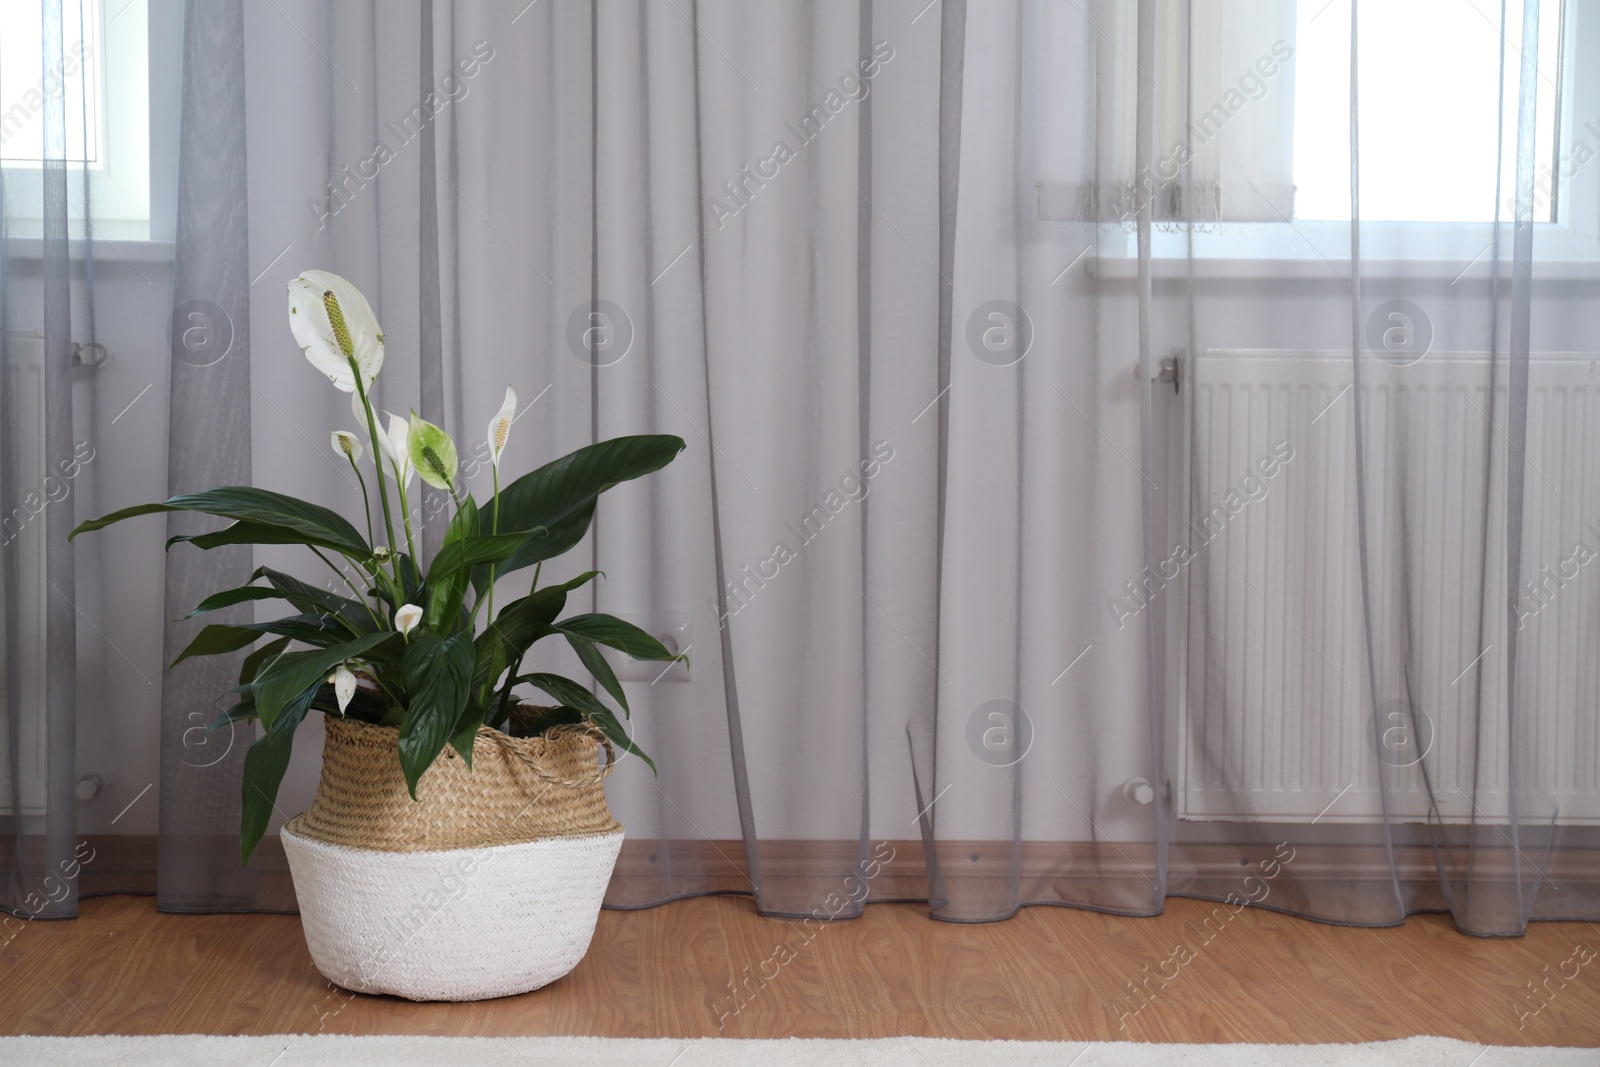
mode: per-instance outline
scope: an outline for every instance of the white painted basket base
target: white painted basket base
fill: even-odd
[[[358,849],[329,844],[294,833],[290,825],[281,834],[297,893],[307,947],[319,971],[336,985],[357,992],[392,994],[414,1000],[462,1001],[513,995],[541,987],[569,973],[587,951],[624,833],[459,850],[400,853]]]

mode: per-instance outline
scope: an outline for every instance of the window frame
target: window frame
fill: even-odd
[[[1577,63],[1578,56],[1600,54],[1600,4],[1565,3],[1556,148],[1556,162],[1569,158],[1580,140],[1594,154],[1555,189],[1555,220],[1534,223],[1535,278],[1600,278],[1600,65]],[[1239,278],[1329,278],[1348,275],[1350,228],[1349,222],[1287,219],[1275,222],[1227,222],[1187,228],[1164,224],[1152,233],[1152,253],[1161,276],[1185,275]],[[1370,276],[1397,275],[1458,279],[1489,276],[1494,223],[1487,222],[1412,222],[1363,220],[1360,227],[1363,273]],[[1137,241],[1131,225],[1120,234],[1101,225],[1094,271],[1106,277],[1132,277],[1137,256]],[[1501,219],[1501,270],[1506,271],[1514,219]]]
[[[88,238],[111,243],[132,262],[166,259],[176,228],[177,151],[185,0],[101,0],[99,10],[101,121],[106,158],[103,166],[69,163],[69,237],[76,243]],[[3,163],[9,201],[24,208],[13,211],[7,221],[16,254],[28,255],[28,246],[42,239],[43,168],[40,164],[17,161]],[[83,208],[83,175],[87,172],[93,216],[85,226]]]

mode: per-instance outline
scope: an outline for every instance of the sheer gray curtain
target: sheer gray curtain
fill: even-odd
[[[71,528],[71,482],[76,473],[71,380],[74,355],[74,303],[79,302],[82,342],[93,341],[91,227],[86,187],[86,125],[67,114],[71,80],[85,77],[78,64],[69,62],[70,17],[78,5],[42,0],[38,20],[38,86],[22,130],[34,134],[28,120],[38,117],[37,141],[27,145],[7,112],[5,155],[14,164],[0,171],[0,543],[0,784],[0,908],[9,913],[0,943],[8,943],[27,919],[69,916],[76,910],[82,866],[94,855],[78,846],[75,817],[76,637],[74,556],[65,536]]]
[[[172,294],[166,489],[171,496],[218,486],[252,484],[252,410],[244,11],[239,0],[188,4],[185,11],[177,218]],[[216,716],[217,698],[237,682],[241,655],[187,661],[166,675],[161,692],[158,897],[163,911],[226,910],[258,906],[258,863],[242,869],[236,847],[240,806],[238,783],[249,739],[204,729]],[[180,620],[216,588],[246,584],[254,567],[249,546],[235,546],[204,554],[176,552],[166,556],[163,620]],[[164,663],[174,660],[199,629],[193,623],[165,622]],[[167,519],[167,537],[197,533],[208,526],[182,512]],[[232,621],[248,621],[248,613],[229,608]]]
[[[1497,215],[1441,255],[1414,230],[1362,218],[1360,191],[1387,164],[1362,151],[1363,97],[1361,3],[1332,5],[1351,42],[1346,73],[1294,68],[1295,4],[1261,2],[1236,76],[1207,4],[842,0],[824,3],[279,3],[190,9],[178,303],[207,300],[231,321],[234,348],[219,362],[173,371],[171,488],[238,478],[349,507],[352,484],[325,444],[350,415],[312,380],[285,327],[280,285],[309,266],[346,274],[372,297],[388,336],[381,405],[417,408],[469,446],[510,381],[525,404],[505,462],[519,470],[606,435],[676,432],[691,448],[662,476],[615,491],[568,567],[605,569],[595,605],[673,636],[692,667],[629,679],[636,729],[661,773],[630,761],[607,786],[629,838],[608,901],[627,908],[705,892],[749,892],[768,914],[851,916],[868,900],[926,900],[934,918],[979,922],[1045,903],[1149,915],[1173,894],[1218,900],[1213,927],[1246,902],[1332,921],[1377,925],[1444,908],[1471,934],[1513,934],[1532,918],[1600,916],[1595,878],[1596,684],[1587,650],[1600,602],[1581,577],[1594,405],[1583,376],[1595,313],[1581,274],[1592,234],[1543,254],[1536,174],[1539,27],[1553,5],[1530,0],[1503,18],[1498,93],[1480,121],[1499,128]],[[185,768],[180,729],[220,683],[196,670],[168,682],[162,787],[164,907],[275,907],[231,858],[237,767]],[[1299,80],[1336,78],[1349,120],[1292,131],[1349,162],[1348,216],[1311,226],[1295,215],[1287,126],[1263,136]],[[177,614],[247,562],[172,558],[166,617]],[[316,781],[317,738],[306,733],[281,796],[282,815],[303,808]],[[1594,79],[1577,73],[1568,100],[1600,102]]]
[[[1592,870],[1596,844],[1596,696],[1590,652],[1597,593],[1580,572],[1594,545],[1586,520],[1595,489],[1588,439],[1596,414],[1587,378],[1593,340],[1569,329],[1596,316],[1590,288],[1560,281],[1593,261],[1596,235],[1586,221],[1594,192],[1567,165],[1582,136],[1554,152],[1538,132],[1549,107],[1593,111],[1595,86],[1540,45],[1555,21],[1573,40],[1594,29],[1587,7],[1532,0],[1499,8],[1482,39],[1499,66],[1474,120],[1493,135],[1488,163],[1460,164],[1439,180],[1483,189],[1478,223],[1453,223],[1454,253],[1440,256],[1440,229],[1414,223],[1397,227],[1381,205],[1366,218],[1363,198],[1397,162],[1367,149],[1387,101],[1362,94],[1385,43],[1371,4],[1335,5],[1348,33],[1348,122],[1294,132],[1348,159],[1348,218],[1300,234],[1319,257],[1299,275],[1245,290],[1199,268],[1171,292],[1173,313],[1157,342],[1185,352],[1187,490],[1158,558],[1188,570],[1177,589],[1183,643],[1165,703],[1183,709],[1168,757],[1179,768],[1182,805],[1195,817],[1175,823],[1167,891],[1248,897],[1235,874],[1218,878],[1216,842],[1287,841],[1285,873],[1252,886],[1264,905],[1344,923],[1390,924],[1417,910],[1448,910],[1465,933],[1515,935],[1532,919],[1593,917],[1600,903]],[[1549,213],[1552,168],[1560,168],[1565,210]]]

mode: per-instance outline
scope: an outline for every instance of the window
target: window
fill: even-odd
[[[91,226],[95,237],[146,239],[150,235],[150,155],[148,13],[146,0],[66,0],[61,6],[63,22],[60,67],[44,64],[41,55],[41,4],[36,0],[0,0],[0,163],[6,183],[13,231],[24,237],[41,220],[43,199],[41,160],[45,155],[45,110],[56,100],[64,109],[65,144],[51,147],[49,155],[69,161],[70,230],[75,237]],[[85,224],[85,193],[92,206],[93,222]]]
[[[1363,221],[1490,222],[1499,196],[1501,221],[1514,219],[1519,100],[1516,90],[1522,59],[1523,0],[1505,0],[1503,39],[1500,0],[1409,0],[1361,4],[1359,30],[1360,148],[1361,160],[1360,211]],[[1294,114],[1295,217],[1306,221],[1350,218],[1349,141],[1350,0],[1313,0],[1298,7]],[[1561,175],[1556,159],[1562,3],[1545,0],[1540,11],[1536,87],[1535,222],[1554,222]],[[1505,62],[1505,99],[1500,100],[1502,48]],[[1500,113],[1503,130],[1493,120]]]
[[[1093,5],[1046,5],[1040,17],[1038,216],[1047,238],[1059,233],[1048,224],[1097,222],[1097,272],[1127,273],[1135,253],[1134,218],[1147,206],[1153,223],[1152,252],[1160,260],[1194,259],[1206,274],[1242,277],[1334,278],[1350,247],[1350,0],[1157,0],[1153,12],[1154,69],[1142,76],[1130,58],[1137,54],[1137,0],[1098,0]],[[1360,21],[1361,255],[1371,264],[1409,276],[1456,278],[1468,271],[1486,272],[1495,216],[1507,228],[1515,219],[1523,0],[1361,0]],[[1594,277],[1600,270],[1600,67],[1581,59],[1600,54],[1600,3],[1540,0],[1533,92],[1533,195],[1539,268],[1552,276]],[[1144,173],[1136,173],[1136,107],[1142,86],[1152,102],[1152,141]],[[1089,56],[1092,63],[1048,63],[1051,54]]]

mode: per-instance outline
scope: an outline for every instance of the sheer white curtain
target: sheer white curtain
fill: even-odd
[[[10,914],[0,926],[0,943],[8,943],[20,929],[19,921],[74,914],[85,853],[77,840],[74,802],[77,680],[74,552],[64,539],[72,524],[69,497],[83,454],[75,449],[72,386],[75,322],[83,341],[93,341],[92,249],[85,159],[90,157],[85,124],[68,114],[69,99],[82,107],[86,72],[69,50],[81,35],[76,11],[57,0],[43,0],[35,18],[9,32],[27,35],[38,60],[11,82],[24,87],[25,97],[5,112],[6,155],[12,165],[0,171],[0,791],[0,910]],[[76,265],[72,252],[73,237],[81,243]]]
[[[1592,790],[1592,733],[1555,776],[1472,777],[1529,760],[1593,690],[1570,643],[1561,656],[1498,640],[1511,557],[1533,567],[1522,519],[1554,498],[1519,497],[1531,350],[1560,346],[1567,314],[1590,314],[1582,288],[1545,285],[1527,196],[1499,223],[1479,223],[1480,273],[1453,279],[1398,233],[1375,259],[1353,183],[1349,218],[1308,228],[1291,214],[1284,118],[1295,87],[1294,40],[1239,37],[1218,51],[1217,12],[1203,5],[918,2],[738,3],[284,3],[244,7],[250,301],[249,460],[257,483],[354,506],[326,437],[349,413],[314,385],[284,326],[279,285],[307,266],[344,273],[373,297],[389,339],[381,403],[420,409],[469,447],[510,381],[524,402],[507,461],[518,469],[614,433],[676,432],[691,448],[661,476],[612,493],[570,568],[604,568],[597,606],[675,635],[692,668],[630,681],[638,733],[661,767],[622,766],[608,788],[630,840],[609,899],[626,907],[715,890],[752,892],[765,912],[850,915],[864,899],[925,899],[939,919],[992,920],[1034,902],[1149,914],[1171,893],[1253,901],[1340,922],[1395,923],[1412,910],[1450,907],[1471,932],[1512,932],[1529,918],[1596,914],[1594,887],[1540,870],[1593,855],[1587,825],[1558,789]],[[1424,305],[1463,358],[1401,366],[1366,343],[1369,310],[1401,298]],[[1490,123],[1513,98],[1507,190],[1530,188],[1536,106],[1516,44],[1541,11],[1517,11]],[[1238,51],[1264,92],[1211,131],[1194,173],[1144,182],[1191,132]],[[1414,457],[1433,431],[1418,398],[1463,395],[1484,409],[1451,452],[1455,497]],[[1465,613],[1483,620],[1488,689],[1462,702],[1443,658],[1416,664]],[[1385,708],[1398,699],[1429,711],[1439,743],[1408,763],[1384,746]],[[1458,601],[1440,602],[1427,546],[1403,531],[1455,529]],[[1350,121],[1292,133],[1360,147],[1361,77],[1339,87]],[[317,738],[306,732],[279,807],[292,814],[315,785]],[[1514,666],[1559,700],[1503,698]],[[1371,46],[1351,5],[1334,5],[1358,56]],[[1192,531],[1219,503],[1228,517],[1203,544]],[[1275,33],[1297,21],[1288,3],[1266,6]],[[237,785],[220,771],[202,788],[221,798]],[[1386,164],[1355,151],[1357,180]]]

